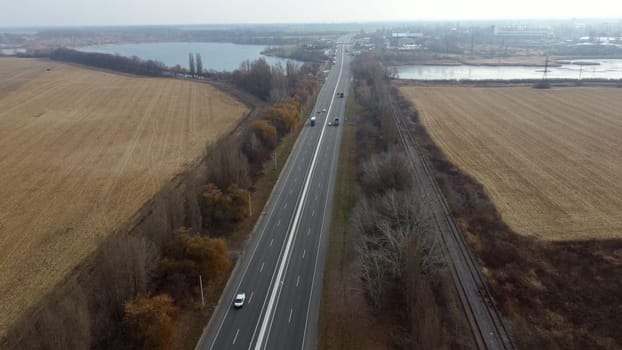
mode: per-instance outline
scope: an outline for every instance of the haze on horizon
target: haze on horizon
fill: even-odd
[[[136,25],[200,24],[271,23],[326,23],[384,21],[508,19],[622,18],[622,2],[618,0],[599,0],[578,6],[576,2],[527,0],[509,2],[494,0],[473,0],[468,2],[461,0],[399,0],[379,1],[339,0],[235,0],[227,1],[205,0],[76,0],[0,0],[0,27]]]

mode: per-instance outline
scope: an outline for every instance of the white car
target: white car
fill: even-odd
[[[233,303],[234,307],[239,308],[240,308],[244,305],[245,299],[245,293],[238,293],[235,298]]]
[[[326,112],[327,111],[325,107],[322,111],[322,112]]]

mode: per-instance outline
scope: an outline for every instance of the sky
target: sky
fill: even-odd
[[[325,23],[348,22],[438,20],[505,19],[622,18],[622,0],[567,1],[555,0],[396,0],[177,0],[0,0],[0,27],[39,26],[127,25],[263,23]]]

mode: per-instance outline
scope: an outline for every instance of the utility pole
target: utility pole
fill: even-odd
[[[204,295],[202,281],[202,277],[200,274],[199,278],[201,294],[202,305],[203,307],[205,306]]]
[[[251,197],[251,193],[249,190],[248,195],[249,212],[249,216],[250,216],[254,215],[252,213],[252,204]]]

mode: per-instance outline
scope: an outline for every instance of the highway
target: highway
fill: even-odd
[[[316,126],[310,126],[308,121],[298,138],[268,201],[239,259],[212,317],[195,349],[316,349],[318,320],[323,278],[324,265],[338,160],[342,126],[328,126],[338,116],[342,124],[346,98],[336,96],[337,92],[347,93],[350,80],[349,63],[351,58],[344,52],[347,38],[341,38],[337,45],[336,62],[330,70],[320,91],[313,113],[317,118]],[[246,303],[241,309],[235,309],[232,302],[237,292],[246,293]]]

